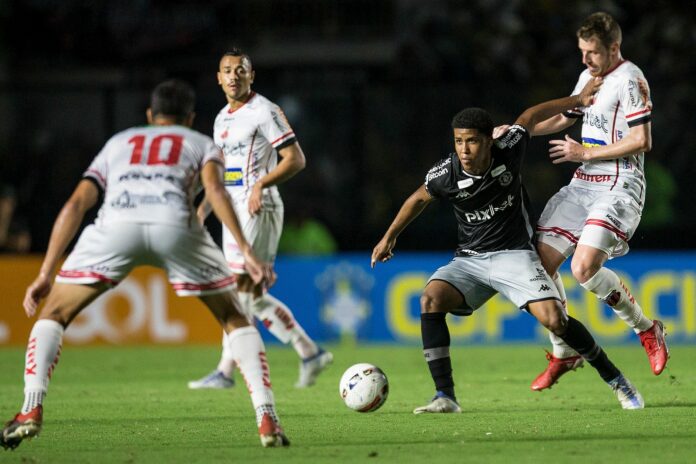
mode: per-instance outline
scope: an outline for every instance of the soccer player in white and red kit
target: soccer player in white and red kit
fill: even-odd
[[[284,207],[277,186],[291,178],[305,167],[305,156],[290,125],[281,109],[275,104],[251,89],[255,76],[250,57],[238,49],[233,49],[222,56],[217,74],[218,82],[226,96],[227,103],[217,115],[214,126],[214,142],[222,149],[225,159],[225,185],[233,201],[246,240],[251,243],[256,255],[264,261],[274,262],[282,229]],[[245,258],[241,252],[237,241],[227,228],[223,226],[223,250],[230,268],[237,276],[237,287],[242,306],[250,319],[257,318],[281,342],[291,344],[301,359],[299,379],[295,386],[300,388],[313,385],[318,375],[333,359],[332,354],[322,349],[308,336],[287,305],[267,292],[263,285],[252,281],[249,277]],[[235,355],[223,335],[223,348],[221,358],[216,369],[202,379],[189,382],[189,388],[226,388],[234,385]],[[205,208],[200,208],[200,216],[205,217]]]
[[[275,277],[271,267],[258,260],[242,233],[222,177],[224,162],[222,154],[211,138],[190,129],[194,115],[195,93],[189,85],[180,80],[169,80],[155,87],[147,114],[149,126],[131,128],[114,135],[95,158],[55,221],[47,251],[38,276],[27,290],[24,302],[25,312],[30,318],[36,313],[40,300],[47,298],[29,337],[24,373],[25,398],[22,410],[5,425],[0,436],[0,445],[7,449],[14,449],[25,439],[38,435],[42,428],[43,404],[51,375],[59,359],[64,331],[79,313],[97,297],[123,280],[135,266],[148,264],[165,269],[177,295],[196,295],[208,307],[222,326],[249,388],[263,446],[284,446],[289,444],[278,422],[264,345],[259,333],[242,313],[234,288],[234,279],[219,248],[198,221],[193,202],[202,187],[215,213],[237,239],[254,281],[272,284]],[[77,232],[87,210],[97,204],[102,193],[103,201],[95,223],[87,226],[53,282],[55,270],[61,257]]]
[[[638,335],[646,351],[654,374],[661,374],[669,356],[662,322],[647,318],[627,287],[614,272],[604,266],[607,259],[627,254],[629,240],[638,226],[645,199],[644,153],[651,149],[651,104],[647,83],[641,70],[633,63],[623,58],[620,49],[622,38],[620,26],[609,14],[598,12],[587,17],[577,32],[578,44],[586,68],[579,77],[574,92],[582,88],[588,80],[596,76],[603,77],[604,83],[591,106],[557,115],[536,125],[531,132],[536,135],[556,133],[569,127],[578,119],[582,118],[582,142],[578,143],[567,135],[564,140],[551,140],[550,156],[554,163],[581,162],[571,181],[549,200],[539,220],[537,228],[538,251],[545,268],[552,277],[564,301],[565,293],[558,269],[565,260],[572,255],[571,270],[580,285],[608,304]],[[558,337],[550,333],[554,354],[548,353],[549,365],[531,384],[532,390],[542,390],[554,384],[560,376],[582,364],[582,358]]]

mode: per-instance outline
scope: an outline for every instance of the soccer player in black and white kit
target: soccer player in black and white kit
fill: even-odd
[[[264,345],[259,333],[244,315],[234,288],[234,280],[222,253],[197,219],[193,201],[202,187],[215,213],[237,239],[254,281],[272,284],[275,276],[270,266],[259,261],[243,234],[222,179],[224,160],[221,152],[211,138],[191,129],[194,117],[195,93],[184,81],[169,80],[154,88],[147,113],[149,126],[130,128],[113,136],[94,159],[55,221],[46,254],[37,277],[27,289],[23,305],[27,316],[34,317],[42,298],[46,300],[30,333],[24,369],[24,403],[20,412],[7,422],[0,433],[0,446],[12,450],[25,439],[38,435],[43,426],[43,405],[49,382],[60,356],[64,331],[81,311],[100,295],[121,282],[135,266],[151,265],[165,269],[177,295],[196,295],[212,312],[227,334],[227,340],[245,377],[256,415],[259,434],[263,447],[290,445],[278,421]],[[78,230],[86,212],[101,201],[98,218],[83,231],[73,250],[55,275],[60,259]]]
[[[436,394],[429,404],[415,409],[414,413],[453,413],[462,411],[456,400],[449,352],[450,338],[445,317],[447,313],[470,315],[498,292],[535,317],[548,329],[564,340],[586,359],[615,392],[624,409],[638,409],[643,407],[643,399],[635,388],[614,365],[582,324],[564,313],[558,292],[543,267],[533,245],[534,230],[527,211],[528,203],[520,172],[530,135],[526,128],[560,111],[589,104],[602,79],[589,81],[578,95],[550,101],[535,106],[523,112],[503,138],[493,141],[493,123],[489,114],[480,108],[468,108],[457,114],[452,122],[456,152],[435,164],[426,175],[425,182],[406,200],[384,236],[372,251],[371,265],[391,259],[398,235],[435,199],[444,199],[452,203],[458,226],[458,247],[453,260],[436,271],[429,280],[421,297],[421,331],[425,358],[435,384]]]

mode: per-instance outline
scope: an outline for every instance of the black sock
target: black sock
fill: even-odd
[[[449,354],[450,336],[445,317],[447,313],[421,313],[421,332],[423,344],[423,352],[433,379],[437,390],[456,400],[452,375],[451,359]]]
[[[594,367],[606,383],[620,375],[620,371],[616,367],[609,359],[605,352],[595,341],[593,337],[583,324],[570,316],[565,334],[560,336],[568,345],[576,351]]]

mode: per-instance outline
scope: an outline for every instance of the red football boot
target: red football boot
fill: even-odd
[[[551,353],[546,350],[546,357],[549,362],[547,368],[531,383],[531,390],[536,391],[540,391],[549,388],[557,382],[562,375],[572,370],[583,367],[584,360],[580,355],[563,358],[557,358]]]
[[[655,375],[659,375],[663,371],[669,357],[669,350],[665,340],[666,332],[662,322],[658,320],[654,320],[651,328],[638,334],[641,342],[648,356],[652,370]]]
[[[270,414],[265,413],[262,418],[259,428],[259,436],[263,447],[273,447],[288,446],[291,444],[285,435],[280,425],[274,421]]]
[[[0,435],[0,445],[6,449],[14,449],[25,439],[29,439],[36,436],[40,433],[42,426],[42,406],[40,404],[26,414],[19,413],[11,420],[6,423]]]

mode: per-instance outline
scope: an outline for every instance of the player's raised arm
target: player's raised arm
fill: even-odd
[[[371,267],[374,267],[377,261],[386,262],[393,256],[393,249],[396,243],[396,239],[409,223],[419,216],[429,203],[434,200],[427,191],[423,184],[418,189],[405,200],[395,218],[386,232],[378,244],[374,247],[371,258]]]
[[[31,285],[27,289],[23,304],[26,314],[30,317],[34,315],[41,299],[48,295],[51,288],[56,267],[71,241],[75,236],[84,218],[85,213],[97,203],[99,196],[99,191],[93,182],[83,179],[79,183],[69,199],[64,205],[54,223],[47,250],[38,275]]]
[[[206,163],[201,171],[201,181],[205,189],[205,196],[215,214],[221,222],[230,232],[244,255],[246,268],[255,283],[260,283],[264,281],[270,286],[275,282],[276,276],[270,264],[260,262],[255,255],[251,246],[244,236],[233,208],[230,197],[224,186],[222,178],[222,166],[214,160]]]
[[[563,112],[578,107],[589,106],[592,102],[594,96],[601,86],[603,82],[602,78],[597,77],[589,80],[583,89],[579,94],[547,101],[531,107],[524,111],[517,119],[515,123],[524,127],[529,131],[531,135],[538,135],[538,131],[534,130],[537,124]]]

